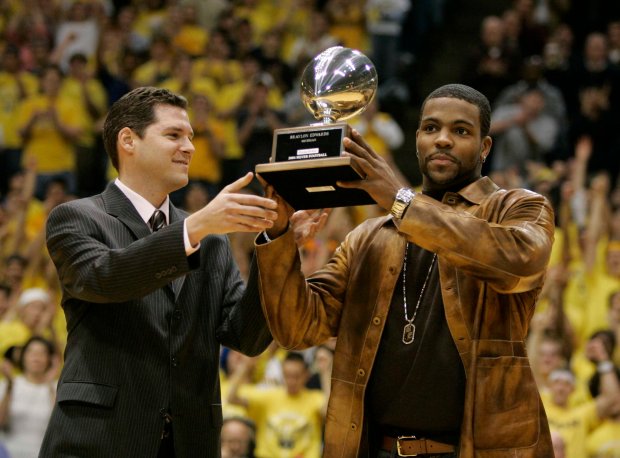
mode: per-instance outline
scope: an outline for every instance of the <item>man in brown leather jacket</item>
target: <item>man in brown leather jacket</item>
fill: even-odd
[[[340,185],[365,190],[391,215],[367,221],[352,231],[323,268],[304,279],[292,230],[287,230],[290,209],[278,195],[280,217],[271,229],[256,239],[262,304],[273,335],[281,345],[291,350],[317,345],[334,335],[338,337],[333,366],[331,395],[326,420],[324,457],[359,457],[426,456],[472,458],[551,458],[553,454],[546,416],[529,365],[524,342],[547,265],[553,239],[553,211],[544,197],[523,189],[503,190],[481,174],[482,165],[491,149],[489,101],[470,87],[455,84],[441,87],[430,94],[422,105],[420,124],[416,134],[417,155],[423,176],[422,193],[403,188],[383,159],[375,153],[355,130],[344,142],[346,151],[367,175],[365,180]]]

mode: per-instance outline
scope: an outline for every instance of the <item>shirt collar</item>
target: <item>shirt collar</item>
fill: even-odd
[[[140,195],[121,182],[117,177],[115,180],[115,184],[123,193],[127,197],[138,212],[143,221],[148,224],[149,221],[154,212],[157,208],[153,206],[150,202]],[[165,196],[167,197],[159,208],[165,215],[167,224],[169,224],[169,196]]]
[[[500,188],[487,176],[483,176],[477,180],[457,192],[465,199],[474,204],[479,204],[488,196]]]

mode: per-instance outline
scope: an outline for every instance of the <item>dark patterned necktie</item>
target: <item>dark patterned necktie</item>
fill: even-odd
[[[166,220],[165,215],[161,210],[157,209],[153,214],[149,221],[149,224],[153,232],[155,232],[162,228],[166,225]]]
[[[153,214],[149,220],[149,224],[153,232],[155,232],[166,226],[166,219],[165,215],[161,210],[156,209]],[[181,278],[177,278],[171,282],[169,286],[171,287],[176,297],[183,283]]]

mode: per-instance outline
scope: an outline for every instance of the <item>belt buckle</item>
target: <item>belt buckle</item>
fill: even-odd
[[[400,440],[402,439],[406,439],[417,440],[416,436],[398,436],[397,439],[397,449],[399,456],[409,457],[414,456],[418,456],[418,454],[406,455],[402,454],[401,451],[401,447]]]

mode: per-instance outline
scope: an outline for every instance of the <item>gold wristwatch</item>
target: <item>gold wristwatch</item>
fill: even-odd
[[[397,193],[393,204],[390,211],[394,218],[401,219],[405,211],[408,207],[411,201],[415,195],[414,191],[408,188],[400,188]]]

